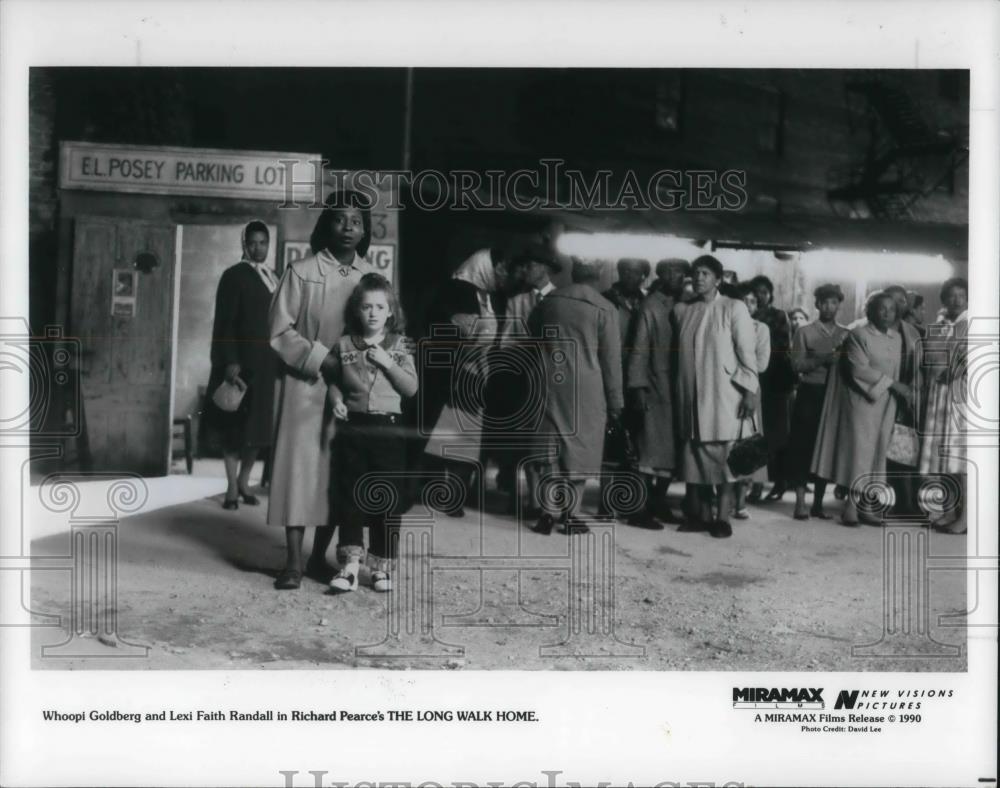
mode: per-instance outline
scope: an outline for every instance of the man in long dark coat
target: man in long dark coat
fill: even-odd
[[[609,418],[619,419],[623,406],[621,341],[616,308],[595,289],[600,274],[593,266],[574,260],[571,285],[557,289],[540,302],[532,313],[529,327],[532,335],[542,340],[546,393],[540,433],[553,452],[552,471],[565,477],[570,486],[563,501],[554,500],[560,496],[542,495],[543,513],[535,527],[536,532],[549,534],[557,521],[563,523],[567,530],[587,531],[586,526],[574,517],[582,497],[586,477],[600,476],[606,424]]]

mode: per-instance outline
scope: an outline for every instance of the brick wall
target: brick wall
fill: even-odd
[[[54,319],[53,307],[57,249],[56,226],[58,203],[57,190],[58,146],[55,136],[56,89],[51,72],[32,68],[29,78],[29,255],[31,270],[29,300],[29,318],[32,328],[36,332]]]

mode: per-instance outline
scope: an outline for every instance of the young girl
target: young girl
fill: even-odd
[[[337,560],[340,569],[329,584],[336,594],[357,589],[360,566],[365,557],[363,527],[369,525],[370,543],[367,559],[373,589],[382,592],[391,590],[390,567],[398,547],[387,526],[387,515],[398,514],[401,484],[400,474],[405,468],[405,435],[401,422],[401,399],[415,395],[418,385],[413,358],[407,340],[399,332],[403,321],[390,282],[378,273],[364,275],[349,298],[346,310],[346,332],[333,349],[335,361],[328,376],[330,399],[337,425],[331,473],[333,500],[340,526]],[[358,504],[365,491],[358,481],[367,474],[377,474],[396,491],[394,510],[375,516],[366,514]]]

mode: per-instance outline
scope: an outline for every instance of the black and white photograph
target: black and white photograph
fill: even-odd
[[[115,637],[148,646],[147,658],[112,664],[121,668],[362,668],[714,670],[964,670],[966,585],[960,572],[933,574],[927,611],[892,610],[921,633],[893,654],[883,608],[883,536],[887,524],[954,556],[965,552],[967,467],[960,435],[966,391],[969,74],[962,71],[687,69],[41,69],[29,74],[32,121],[32,325],[61,325],[81,348],[76,411],[55,404],[52,415],[81,425],[60,456],[32,464],[42,501],[71,473],[133,474],[137,491],[156,486],[170,503],[130,515],[119,524]],[[276,118],[239,122],[240,108],[259,93],[279,93],[303,116],[321,93],[353,95],[357,114],[312,108],[328,135],[311,139]],[[67,577],[52,571],[34,581],[32,599],[70,616]],[[142,304],[129,326],[102,304],[103,265],[114,268],[114,298]],[[38,629],[38,668],[66,666],[45,656],[75,632]],[[318,191],[257,196],[268,172]],[[393,607],[431,610],[416,633],[392,626]],[[391,282],[368,252],[391,238],[399,245]],[[310,252],[277,269],[272,248],[309,242]],[[65,531],[34,542],[37,553],[66,554]],[[573,563],[578,548],[607,568],[601,574]],[[427,539],[431,549],[398,556],[412,538]],[[419,599],[406,586],[414,578],[433,582]],[[255,150],[316,150],[309,159]]]
[[[625,686],[632,704],[655,704],[653,691],[690,699],[712,680],[701,707],[676,706],[625,746],[650,758],[628,773],[609,734],[627,705],[583,721],[591,757],[532,760],[517,784],[654,784],[655,764],[681,763],[638,743],[648,736],[709,736],[708,714],[725,715],[725,740],[781,734],[781,747],[901,748],[929,725],[971,748],[953,784],[995,784],[996,708],[961,735],[953,724],[985,664],[993,669],[976,704],[996,690],[996,254],[996,142],[981,130],[983,73],[957,55],[916,48],[913,64],[845,54],[837,63],[679,59],[511,61],[333,58],[298,63],[242,47],[231,62],[162,55],[136,37],[134,59],[25,59],[17,82],[23,125],[13,138],[23,208],[4,212],[3,235],[18,234],[18,302],[4,300],[2,345],[5,393],[3,563],[7,644],[34,682],[118,684],[111,696],[52,699],[30,712],[32,725],[68,734],[149,736],[171,724],[171,747],[225,725],[290,740],[300,731],[405,740],[411,722],[432,750],[461,725],[467,765],[492,724],[515,749],[519,736],[574,736],[567,711],[556,734],[542,688],[601,697]],[[453,783],[396,753],[389,771],[335,750],[239,778],[286,787],[367,784],[394,776]],[[768,764],[693,772],[703,760],[656,779],[714,775],[712,784],[830,784],[818,775]],[[838,784],[918,784],[873,764],[839,775]],[[334,3],[320,15],[330,40],[355,34],[343,22],[358,5]],[[108,784],[147,784],[127,768],[87,777]],[[927,753],[923,774],[948,782],[944,753]],[[720,3],[721,29],[754,21]],[[182,766],[160,784],[194,784],[201,779]],[[904,4],[880,6],[899,24]],[[996,31],[975,49],[996,52]],[[964,3],[986,21],[988,4]],[[993,179],[977,203],[982,173]]]

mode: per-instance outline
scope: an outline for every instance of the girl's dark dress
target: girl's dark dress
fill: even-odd
[[[274,415],[274,391],[279,359],[270,346],[270,329],[268,315],[272,294],[252,265],[242,261],[223,272],[217,291],[211,358],[212,367],[207,394],[210,423],[215,429],[225,452],[238,452],[244,449],[271,446]],[[241,366],[240,378],[249,385],[239,408],[234,414],[221,411],[211,401],[211,396],[224,379],[225,369],[230,363],[237,363]]]

